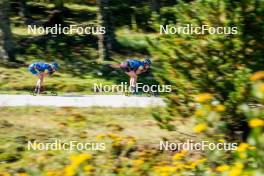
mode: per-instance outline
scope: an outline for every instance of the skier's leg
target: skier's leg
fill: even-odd
[[[40,94],[42,90],[41,91],[42,88],[44,76],[43,74],[39,74],[38,76],[39,78],[37,82],[35,92],[38,94]]]

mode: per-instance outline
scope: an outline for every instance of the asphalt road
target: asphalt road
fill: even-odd
[[[162,98],[156,97],[131,96],[119,95],[85,95],[81,96],[73,95],[47,96],[39,95],[41,96],[25,95],[16,95],[0,94],[0,107],[11,106],[42,106],[65,107],[138,107],[161,106],[166,106]]]

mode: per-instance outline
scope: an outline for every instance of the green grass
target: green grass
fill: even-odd
[[[97,7],[97,6],[88,5],[75,3],[65,3],[64,6],[65,7],[71,10],[78,11],[79,11],[96,12],[98,8]],[[54,4],[55,3],[41,2],[30,2],[30,1],[26,4],[33,6],[40,7],[44,7],[48,9],[51,9],[55,7]]]
[[[71,10],[78,11],[83,11],[92,12],[96,13],[98,9],[98,7],[96,6],[92,6],[80,4],[70,3],[66,3],[64,6],[69,9]]]
[[[41,167],[39,159],[44,156],[48,156],[52,166],[56,167],[56,165],[65,164],[64,159],[70,155],[71,151],[27,151],[27,140],[35,140],[39,142],[43,142],[49,140],[56,139],[64,141],[75,140],[79,142],[95,141],[98,134],[102,134],[113,133],[121,135],[127,135],[135,137],[138,141],[140,145],[156,145],[163,137],[170,138],[176,137],[175,133],[170,133],[164,130],[159,129],[153,119],[151,114],[154,109],[146,108],[122,108],[118,109],[108,108],[65,108],[29,107],[19,108],[0,108],[0,163],[1,161],[0,172],[6,170],[16,171],[20,169],[27,169],[27,167]],[[45,164],[49,167],[48,163]]]
[[[46,3],[42,2],[29,2],[31,1],[27,2],[28,5],[35,6],[42,6],[48,9],[50,9],[54,8],[54,3],[52,3],[44,2]]]
[[[8,130],[12,130],[12,135],[21,135],[30,136],[34,135],[36,137],[39,135],[33,131],[46,131],[46,137],[51,137],[60,134],[60,125],[65,124],[65,129],[75,131],[84,130],[90,133],[86,136],[94,138],[98,133],[111,131],[111,125],[115,124],[124,128],[123,133],[135,136],[143,141],[152,141],[151,137],[153,137],[160,133],[160,135],[165,134],[156,125],[151,113],[154,109],[149,108],[76,108],[64,107],[66,108],[29,107],[25,108],[1,108],[0,117],[2,127],[6,127],[2,123],[11,123],[12,125]],[[153,130],[158,133],[153,132],[153,134],[148,132]],[[75,134],[67,134],[70,136],[75,136]],[[0,133],[8,136],[11,134]],[[7,130],[8,128],[2,128]],[[27,123],[29,121],[32,123]]]
[[[89,95],[94,94],[98,94],[102,95],[103,94],[107,95],[124,94],[124,95],[127,93],[109,92],[95,92],[94,88],[94,84],[100,85],[100,83],[103,85],[117,85],[124,81],[129,82],[129,78],[125,74],[119,75],[119,80],[115,80],[115,77],[111,80],[107,74],[112,74],[110,73],[103,73],[103,75],[98,75],[96,76],[89,70],[81,76],[76,76],[72,74],[61,71],[55,73],[51,76],[44,78],[44,90],[49,92],[54,91],[58,93],[58,95],[63,94],[81,95],[84,94]],[[0,67],[0,94],[28,94],[35,89],[36,81],[37,83],[38,78],[28,71],[27,66],[19,68],[8,68]],[[146,93],[141,93],[140,96],[150,96],[150,94]]]
[[[93,94],[93,84],[95,83],[99,84],[101,81],[103,84],[107,84],[111,85],[115,82],[107,80],[103,78],[97,78],[87,74],[82,77],[75,77],[69,74],[65,73],[61,73],[57,72],[53,76],[45,78],[44,81],[45,90],[53,90],[59,93],[72,93],[89,94]],[[29,93],[30,90],[33,90],[37,80],[37,77],[32,74],[28,71],[26,67],[17,69],[9,69],[0,67],[0,93]]]
[[[29,37],[36,36],[40,36],[40,34],[28,34],[28,30],[26,26],[20,26],[16,27],[12,27],[12,33],[15,35],[17,35]]]
[[[147,49],[148,45],[147,38],[152,39],[154,39],[156,36],[156,34],[145,33],[141,33],[133,31],[127,28],[120,28],[120,29],[116,31],[116,34],[118,42],[124,47],[131,48],[129,49],[136,50]]]

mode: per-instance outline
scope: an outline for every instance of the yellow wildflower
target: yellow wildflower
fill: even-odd
[[[173,165],[175,165],[175,168],[176,170],[181,169],[185,169],[185,164],[177,162],[173,162]]]
[[[188,164],[185,164],[184,167],[186,169],[193,169],[199,164],[196,162],[188,162]]]
[[[258,118],[253,118],[255,119],[251,119],[249,122],[249,126],[252,128],[264,126],[264,120]]]
[[[218,142],[223,143],[226,141],[223,139],[219,139]]]
[[[190,165],[185,164],[184,167],[186,169],[193,169],[197,166],[196,165],[195,163],[191,163]]]
[[[251,146],[250,145],[249,150],[256,150],[256,147],[255,146]]]
[[[252,176],[253,175],[252,172],[248,171],[244,171],[242,175],[240,176]]]
[[[181,159],[186,155],[188,151],[187,150],[183,150],[179,153],[177,153],[171,158],[175,161],[176,160],[180,160]]]
[[[128,137],[127,140],[127,145],[134,145],[136,142],[135,138],[131,137]]]
[[[206,160],[207,162],[207,158],[202,158],[195,161],[191,162],[189,162],[183,166],[184,168],[189,169],[193,169],[197,167],[199,165],[205,162]]]
[[[176,165],[180,165],[182,163],[178,161],[173,161],[172,164],[178,166]]]
[[[244,167],[243,163],[240,163],[238,162],[234,164],[234,167],[239,169],[243,169]]]
[[[96,169],[94,167],[90,165],[85,165],[87,166],[84,166],[83,170],[88,173],[90,173],[94,171]]]
[[[3,173],[0,173],[0,176],[10,176],[12,175],[6,172]]]
[[[203,163],[207,161],[207,158],[203,158],[199,159],[195,162],[198,164],[199,164]]]
[[[244,165],[241,163],[235,163],[233,167],[231,169],[228,175],[229,176],[240,176],[242,173],[242,169],[243,171]]]
[[[85,153],[83,154],[73,155],[70,157],[70,161],[71,160],[73,165],[79,165],[85,161],[91,159],[92,157],[92,155],[90,154]]]
[[[58,171],[47,171],[45,174],[45,176],[56,176],[61,175],[61,173],[60,175]]]
[[[118,147],[122,145],[120,140],[115,140],[117,141],[114,141],[112,145],[115,147]]]
[[[172,173],[176,171],[176,167],[170,166],[160,166],[162,167],[159,166],[157,167],[155,167],[155,171],[156,173],[160,173],[162,175],[167,175],[165,174],[170,175],[168,174]]]
[[[77,168],[78,170],[78,166],[74,165],[69,165],[65,167],[64,170],[65,174],[63,175],[68,176],[74,176],[76,173]]]
[[[207,124],[205,123],[201,123],[197,125],[194,127],[194,132],[196,133],[200,133],[206,130],[207,128]]]
[[[217,105],[216,107],[216,111],[220,112],[224,112],[226,109],[224,105]]]
[[[188,150],[181,150],[181,152],[184,156],[185,155],[188,153]]]
[[[249,146],[249,144],[245,143],[241,143],[237,148],[238,153],[239,152],[243,152],[246,151]]]
[[[133,165],[138,166],[142,165],[144,162],[144,160],[138,159],[133,161]]]
[[[225,165],[221,165],[216,168],[216,171],[220,172],[224,172],[228,170],[229,170],[230,167],[228,165],[224,164]]]
[[[178,160],[182,159],[183,155],[180,153],[178,153],[173,156],[173,160]]]
[[[245,153],[239,153],[239,157],[243,159],[246,159],[247,158],[247,154]]]
[[[264,93],[264,83],[261,83],[260,86],[260,91]]]
[[[109,133],[108,136],[112,139],[114,140],[115,139],[119,137],[117,135],[113,133]]]
[[[229,176],[240,176],[242,172],[242,170],[237,168],[232,168],[234,169],[231,169],[228,175]]]
[[[21,176],[28,176],[28,174],[26,173],[19,173],[16,175]]]
[[[98,139],[104,139],[105,135],[103,134],[99,134],[95,137]]]
[[[200,117],[205,115],[205,111],[201,109],[197,109],[195,112],[195,116]]]
[[[259,71],[255,73],[250,77],[250,80],[255,81],[260,80],[264,78],[264,71]]]
[[[213,97],[211,94],[207,93],[201,93],[203,94],[199,94],[195,97],[195,101],[201,103],[211,100]]]

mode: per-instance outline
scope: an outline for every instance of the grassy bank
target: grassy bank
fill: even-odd
[[[74,77],[73,75],[65,73],[56,73],[50,77],[45,78],[44,82],[45,90],[50,91],[55,91],[59,93],[70,93],[77,92],[83,94],[90,94],[94,93],[93,88],[93,84],[95,83],[99,84],[100,83],[111,85],[114,84],[114,81],[107,80],[101,77],[94,77],[90,75],[84,75],[81,77]],[[0,67],[0,93],[23,93],[27,94],[34,89],[37,79],[37,77],[32,74],[28,71],[26,67],[17,69],[3,68]]]
[[[124,108],[120,109],[102,108],[87,108],[83,109],[77,108],[37,108],[29,107],[25,108],[1,108],[0,113],[0,124],[1,128],[0,139],[2,144],[0,150],[0,158],[1,162],[0,171],[7,171],[13,173],[24,171],[33,175],[34,170],[41,172],[48,169],[57,169],[62,167],[66,164],[64,159],[67,158],[73,153],[77,151],[27,151],[27,141],[47,142],[56,139],[64,141],[69,141],[74,140],[80,142],[97,141],[99,135],[106,134],[130,137],[138,141],[137,146],[157,148],[160,140],[165,139],[180,139],[177,133],[169,133],[168,131],[158,128],[151,114],[153,109],[145,108]],[[183,131],[183,126],[178,127]],[[106,154],[102,155],[107,158]],[[45,162],[41,159],[45,158]],[[109,148],[107,143],[106,148]]]

